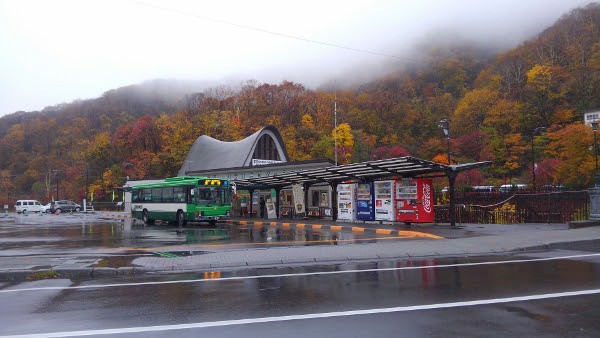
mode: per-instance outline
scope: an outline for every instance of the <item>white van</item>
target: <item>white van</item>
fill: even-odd
[[[15,209],[17,213],[28,212],[41,212],[42,206],[42,205],[39,201],[35,200],[18,200],[15,205]]]

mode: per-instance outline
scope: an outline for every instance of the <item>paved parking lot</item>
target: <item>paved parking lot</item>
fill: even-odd
[[[285,229],[330,231],[337,230],[360,234],[368,232],[389,231],[395,233],[407,232],[414,235],[407,241],[392,241],[340,243],[331,242],[324,245],[298,245],[288,244],[276,246],[223,246],[211,248],[204,243],[190,245],[184,233],[171,226],[158,232],[133,221],[128,215],[121,213],[96,212],[55,215],[24,215],[10,214],[0,217],[0,273],[3,279],[17,278],[35,271],[52,269],[64,275],[87,277],[128,275],[135,273],[208,269],[324,264],[333,262],[370,261],[416,257],[468,256],[498,254],[507,255],[550,248],[596,247],[600,241],[600,232],[597,226],[570,230],[566,224],[522,224],[500,225],[463,224],[456,227],[428,224],[408,228],[390,224],[364,224],[335,222],[320,220],[263,221],[259,220],[231,220],[232,227],[243,228]],[[127,239],[127,233],[133,227],[134,231],[139,228],[140,234]],[[151,241],[152,245],[147,251],[142,244],[145,239]],[[202,226],[190,226],[196,230],[209,229]],[[121,238],[117,246],[109,239]]]

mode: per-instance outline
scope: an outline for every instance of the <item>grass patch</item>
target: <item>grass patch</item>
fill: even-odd
[[[52,279],[61,277],[58,273],[52,270],[48,270],[50,271],[42,271],[36,272],[31,274],[26,277],[26,280],[31,281],[47,279]]]

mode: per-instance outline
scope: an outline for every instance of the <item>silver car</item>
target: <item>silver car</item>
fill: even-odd
[[[80,205],[69,200],[61,200],[52,202],[50,207],[49,210],[50,213],[71,212],[78,212],[82,210],[81,205]]]

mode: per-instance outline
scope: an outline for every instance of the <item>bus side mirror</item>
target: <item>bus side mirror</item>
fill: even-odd
[[[193,197],[195,194],[195,189],[192,189],[190,193]]]

